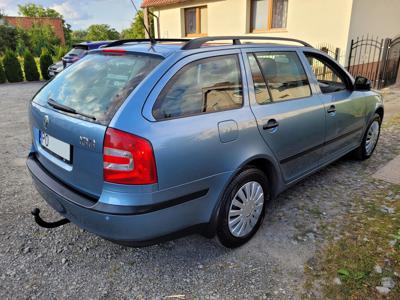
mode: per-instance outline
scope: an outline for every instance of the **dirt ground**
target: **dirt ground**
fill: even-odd
[[[27,115],[27,109],[29,101],[42,84],[38,83],[0,85],[0,272],[0,299],[91,298],[95,299],[174,298],[178,299],[207,298],[243,299],[257,297],[267,299],[298,299],[303,294],[304,268],[314,257],[316,249],[326,241],[326,231],[334,232],[340,228],[340,222],[352,208],[353,199],[387,186],[384,181],[370,181],[371,175],[400,152],[398,140],[399,133],[388,126],[383,129],[380,142],[373,157],[369,161],[359,162],[347,157],[340,160],[303,181],[281,195],[270,206],[262,228],[250,242],[239,249],[229,250],[221,247],[214,241],[198,236],[190,236],[169,242],[145,248],[127,248],[110,243],[71,224],[52,230],[40,228],[35,224],[30,213],[32,208],[39,207],[45,216],[54,220],[60,217],[49,208],[34,189],[25,166],[25,158],[28,152],[30,143]],[[400,110],[400,91],[385,91],[388,105],[394,107],[385,115],[394,116],[390,111]]]

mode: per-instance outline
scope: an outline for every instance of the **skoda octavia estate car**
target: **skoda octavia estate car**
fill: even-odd
[[[71,222],[106,239],[125,245],[144,245],[191,232],[197,232],[209,237],[217,236],[224,246],[239,247],[253,236],[262,222],[267,202],[294,183],[350,152],[360,159],[367,159],[372,155],[377,144],[384,112],[381,96],[373,91],[368,80],[361,77],[354,79],[346,70],[324,53],[299,40],[273,38],[207,37],[190,40],[128,40],[115,42],[102,49],[95,50],[63,72],[39,91],[30,104],[30,121],[33,141],[27,164],[37,189],[50,206]]]

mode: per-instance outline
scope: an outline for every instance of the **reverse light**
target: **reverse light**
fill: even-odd
[[[103,154],[103,166],[104,181],[121,184],[144,185],[157,183],[157,174],[154,153],[151,143],[146,139],[112,128],[108,128],[105,135]]]

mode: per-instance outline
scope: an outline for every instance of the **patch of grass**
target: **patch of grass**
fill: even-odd
[[[382,295],[377,292],[376,286],[380,286],[382,277],[392,277],[396,284],[388,296],[392,299],[400,299],[400,279],[395,275],[400,273],[400,200],[395,200],[396,195],[400,195],[400,186],[391,186],[393,201],[385,199],[389,191],[377,193],[369,202],[362,199],[356,199],[357,206],[361,209],[356,213],[348,214],[348,224],[344,226],[341,236],[338,240],[331,242],[317,254],[317,267],[309,266],[305,268],[308,279],[305,286],[306,290],[312,288],[317,282],[322,289],[323,297],[330,299],[381,299]],[[385,213],[380,210],[382,204],[395,209],[393,214]],[[382,271],[381,275],[373,270],[376,265],[382,266]],[[340,278],[341,285],[334,282],[335,278]]]
[[[382,125],[383,128],[387,128],[393,126],[400,126],[400,113],[397,113],[390,117],[390,119],[385,121]]]
[[[323,213],[321,211],[319,207],[313,206],[315,207],[311,207],[309,210],[309,213],[314,216],[316,217],[320,217]]]

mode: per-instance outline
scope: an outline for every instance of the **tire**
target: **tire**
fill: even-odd
[[[378,143],[380,134],[381,126],[381,118],[379,114],[375,114],[373,120],[369,123],[365,133],[363,137],[361,145],[354,151],[354,155],[356,159],[361,160],[365,160],[371,157]],[[372,134],[376,134],[376,136],[374,136],[374,143],[368,147],[368,141],[371,141],[371,131],[377,130],[378,131]],[[375,126],[374,129],[371,127]]]
[[[231,248],[238,247],[249,241],[259,228],[262,223],[264,217],[266,204],[270,196],[267,176],[260,170],[254,167],[250,167],[245,169],[234,178],[227,187],[223,195],[221,206],[219,212],[217,230],[217,236],[221,244],[226,247]],[[248,198],[247,205],[244,205],[242,198],[246,198],[246,186],[253,197]],[[241,223],[244,228],[241,232],[237,227]],[[243,221],[236,221],[237,216],[243,218]],[[263,196],[260,196],[260,187],[262,191]],[[242,204],[241,208],[234,204]],[[235,216],[230,215],[230,212],[235,215]],[[229,226],[229,221],[233,222]],[[262,207],[260,204],[262,201]],[[240,214],[239,216],[235,214]]]

